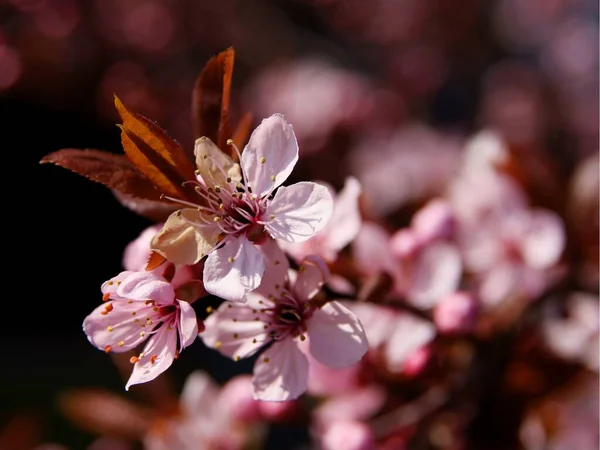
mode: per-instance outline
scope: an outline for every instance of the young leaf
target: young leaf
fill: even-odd
[[[199,75],[194,88],[192,98],[192,122],[195,138],[206,136],[216,143],[219,148],[223,150],[227,148],[226,142],[231,136],[228,120],[230,93],[235,54],[234,49],[231,47],[212,57]]]
[[[121,137],[125,153],[138,170],[144,174],[164,194],[176,197],[185,197],[184,191],[181,186],[182,182],[195,178],[194,167],[182,148],[178,143],[168,136],[166,132],[148,119],[140,115],[130,112],[115,95],[115,104],[123,122]]]
[[[152,183],[133,167],[131,163],[125,156],[92,149],[62,149],[47,155],[39,162],[43,164],[52,163],[72,171],[91,180],[102,184],[114,190],[134,198],[158,201],[160,197],[160,192],[156,190]]]

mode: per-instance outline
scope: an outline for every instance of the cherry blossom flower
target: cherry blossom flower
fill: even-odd
[[[220,389],[205,372],[197,371],[189,375],[184,385],[180,400],[180,406],[181,414],[166,421],[159,427],[151,429],[144,439],[145,449],[150,450],[207,450],[214,449],[235,450],[244,448],[253,437],[258,439],[258,427],[254,427],[254,437],[249,425],[253,422],[259,420],[257,416],[251,412],[249,418],[246,409],[257,409],[257,405],[252,405],[253,400],[248,399],[246,395],[232,396],[232,391],[241,393],[239,389],[251,391],[251,383],[248,376],[240,376],[232,379]]]
[[[359,361],[367,350],[368,346],[365,334],[361,324],[353,313],[339,302],[331,301],[320,307],[311,302],[329,275],[326,265],[317,257],[306,258],[301,264],[298,272],[290,271],[284,253],[271,241],[265,248],[268,259],[267,271],[259,288],[247,295],[247,304],[233,303],[224,304],[206,320],[207,331],[201,336],[207,346],[218,349],[221,353],[236,360],[250,356],[267,344],[272,344],[261,354],[254,367],[253,381],[255,398],[268,401],[284,401],[296,398],[306,391],[309,367],[309,362],[300,347],[307,344],[308,350],[315,359],[330,367],[340,369],[351,366]]]
[[[455,291],[458,287],[462,273],[462,262],[458,247],[449,238],[452,226],[447,206],[443,202],[433,201],[415,215],[410,228],[402,229],[391,236],[381,227],[373,223],[364,223],[359,234],[353,244],[354,258],[358,267],[366,274],[386,272],[394,278],[394,292],[415,306],[427,309],[433,307],[442,297]]]
[[[182,349],[192,344],[198,334],[198,324],[194,310],[189,303],[177,299],[173,286],[164,278],[152,272],[137,272],[125,271],[101,285],[102,289],[104,304],[96,308],[83,322],[83,329],[92,345],[108,353],[128,351],[147,341],[141,354],[130,358],[134,368],[126,387],[127,391],[131,385],[151,381],[167,369],[172,363]]]
[[[204,270],[204,285],[209,292],[229,300],[243,301],[245,294],[259,286],[265,269],[265,261],[261,246],[269,236],[288,242],[301,242],[310,238],[325,226],[333,210],[333,201],[327,188],[312,182],[302,182],[289,186],[279,187],[289,176],[298,159],[298,147],[292,127],[279,115],[273,115],[263,121],[253,133],[241,156],[241,164],[236,164],[207,138],[201,138],[196,141],[195,151],[197,167],[197,180],[190,181],[198,195],[198,204],[172,199],[189,207],[177,211],[170,216],[162,229],[152,240],[151,248],[175,264],[194,264],[208,254]]]
[[[343,303],[350,308],[364,325],[371,351],[378,353],[382,358],[389,370],[396,373],[418,372],[424,368],[429,353],[426,349],[436,336],[436,330],[433,324],[410,313],[393,309],[388,307],[365,303],[348,303]]]
[[[331,188],[334,205],[333,213],[326,226],[318,233],[306,241],[299,243],[290,243],[283,241],[278,242],[282,249],[299,261],[309,255],[317,255],[329,262],[335,261],[339,252],[354,239],[360,230],[361,220],[359,208],[359,198],[361,191],[360,183],[354,177],[348,177],[343,188],[336,196]]]

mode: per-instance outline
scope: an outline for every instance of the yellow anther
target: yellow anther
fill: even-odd
[[[146,332],[145,331],[141,331],[140,333],[140,337],[144,337],[146,336]]]
[[[130,314],[133,316],[137,315],[136,314],[136,312],[134,311]]]
[[[113,327],[112,326],[108,326],[107,329],[108,332],[112,332],[113,331]]]
[[[226,141],[227,145],[233,145],[234,143],[235,142],[231,139],[229,139]]]
[[[267,357],[266,356],[263,360],[263,362],[268,363],[270,362],[270,359]]]
[[[241,360],[240,356],[238,355],[237,354],[234,358],[235,361],[238,362]]]
[[[306,339],[307,338],[303,335],[300,335],[300,339],[301,341],[305,341]]]
[[[261,164],[265,164],[266,162],[266,158],[263,156],[262,156],[259,161],[260,161]]]
[[[271,181],[274,182],[275,182],[276,178],[276,176],[272,175],[270,178]]]
[[[118,342],[118,346],[121,347],[123,347],[125,343],[125,342],[121,340],[121,341]]]
[[[234,262],[234,258],[230,256],[230,257],[227,258],[228,263],[232,263]]]
[[[209,314],[211,314],[214,310],[212,306],[208,306],[206,309],[206,312]]]
[[[215,222],[219,222],[221,220],[221,216],[218,216],[218,215],[214,217],[213,220]]]
[[[222,345],[222,342],[220,341],[216,341],[215,343],[215,347],[216,349],[220,349]]]

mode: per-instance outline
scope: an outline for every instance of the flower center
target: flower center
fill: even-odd
[[[268,308],[261,311],[264,314],[268,316],[264,318],[267,328],[267,335],[274,340],[281,340],[288,337],[295,337],[303,334],[306,330],[306,322],[312,316],[313,308],[309,302],[300,302],[286,290],[281,290],[281,298],[274,300],[275,304],[272,308]]]

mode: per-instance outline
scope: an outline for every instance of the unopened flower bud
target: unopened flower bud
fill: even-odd
[[[436,306],[434,310],[434,320],[439,332],[447,334],[453,334],[469,332],[473,327],[476,317],[477,304],[475,298],[470,294],[466,292],[456,292],[442,298]]]
[[[336,421],[326,429],[322,436],[321,441],[323,450],[336,450],[340,449],[351,450],[370,450],[375,448],[375,439],[372,431],[365,423],[354,421]]]

